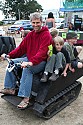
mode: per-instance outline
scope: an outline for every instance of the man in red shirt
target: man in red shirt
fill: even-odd
[[[29,100],[31,92],[32,85],[33,75],[34,74],[38,73],[44,69],[46,63],[48,47],[51,43],[52,38],[47,28],[48,27],[42,27],[42,17],[40,13],[34,12],[30,17],[31,22],[33,27],[33,31],[32,31],[27,35],[16,49],[10,52],[7,56],[9,58],[13,58],[14,63],[20,62],[24,62],[21,65],[22,69],[23,67],[22,76],[20,82],[20,88],[19,86],[18,96],[23,97],[23,99],[21,103],[17,106],[18,108],[22,109],[26,108],[29,104]],[[14,95],[15,94],[16,80],[16,79],[13,73],[12,72],[8,72],[8,70],[7,69],[6,73],[4,85],[4,89],[0,91],[1,93],[6,94],[10,94]],[[27,57],[21,58],[25,53]],[[2,53],[1,57],[4,58],[3,54]],[[27,65],[31,66],[27,68]]]

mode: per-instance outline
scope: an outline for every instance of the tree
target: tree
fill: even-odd
[[[43,10],[41,5],[36,2],[38,1],[34,0],[5,0],[5,3],[0,2],[0,10],[2,10],[5,16],[8,17],[9,13],[11,16],[15,16],[17,20],[20,19],[29,19],[30,13],[32,13],[38,10],[38,11],[41,10],[42,11]]]

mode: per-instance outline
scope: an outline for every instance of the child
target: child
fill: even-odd
[[[53,27],[49,29],[49,31],[51,35],[53,40],[52,39],[52,43],[49,47],[48,45],[49,52],[48,50],[48,56],[49,54],[47,61],[53,53],[52,51],[53,47],[52,47],[54,44],[54,39],[57,35],[58,36],[59,33],[57,29]]]
[[[63,49],[64,42],[63,38],[59,36],[57,36],[54,38],[54,42],[55,46],[53,48],[53,54],[49,59],[47,62],[44,73],[41,79],[41,82],[47,82],[49,73],[51,73],[52,74],[50,78],[48,79],[54,81],[59,77],[59,73],[60,69],[63,69],[63,75],[65,76],[68,74],[66,73],[70,63],[70,58],[68,53],[66,49],[64,47]]]
[[[57,36],[58,36],[59,33],[57,29],[53,27],[49,29],[51,35],[53,39]]]
[[[72,68],[76,69],[74,68],[78,67],[76,68],[82,68],[83,66],[83,65],[79,58],[78,59],[78,54],[81,52],[82,48],[83,47],[75,47],[74,45],[77,41],[77,34],[74,32],[70,32],[66,34],[68,35],[66,37],[67,41],[67,42],[64,43],[64,46],[68,52],[70,56],[71,64]]]

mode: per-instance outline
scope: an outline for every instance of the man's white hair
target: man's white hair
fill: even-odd
[[[42,17],[40,13],[36,12],[32,13],[30,17],[30,21],[32,21],[34,19],[35,20],[36,19],[40,19],[41,23],[42,21]]]

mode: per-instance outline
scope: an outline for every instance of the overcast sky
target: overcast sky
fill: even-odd
[[[46,10],[51,9],[56,9],[60,8],[60,1],[62,0],[37,0],[37,1],[42,7],[42,8]]]
[[[53,9],[59,9],[60,7],[60,1],[62,0],[37,0],[37,2],[41,5],[44,10]],[[1,12],[0,13],[0,20],[2,20],[4,16],[3,16]],[[3,1],[4,0],[2,0],[2,1]]]

